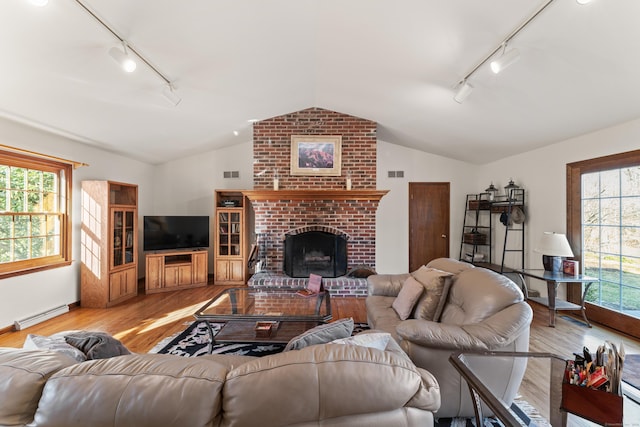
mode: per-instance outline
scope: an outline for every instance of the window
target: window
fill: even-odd
[[[640,166],[582,174],[582,229],[583,251],[582,257],[586,274],[600,278],[600,284],[592,288],[585,298],[589,302],[640,318]]]
[[[593,320],[640,338],[640,150],[616,155],[567,164],[568,235],[576,256],[581,260],[584,274],[598,278],[600,282],[592,285],[585,297],[589,318]],[[580,292],[568,293],[569,299],[574,302],[580,302]]]
[[[70,213],[71,175],[72,169],[71,165],[55,161],[4,151],[0,151],[0,278],[70,264]]]

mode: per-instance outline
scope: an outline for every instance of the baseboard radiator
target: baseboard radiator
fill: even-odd
[[[14,321],[14,327],[16,331],[19,331],[42,322],[62,314],[67,313],[69,309],[68,305],[62,305],[43,312],[23,319]]]

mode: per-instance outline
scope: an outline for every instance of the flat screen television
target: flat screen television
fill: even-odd
[[[144,216],[143,239],[143,247],[144,251],[149,251],[179,249],[208,248],[209,244],[209,216]]]

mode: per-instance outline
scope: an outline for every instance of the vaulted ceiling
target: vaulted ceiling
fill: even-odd
[[[640,117],[640,82],[637,77],[640,66],[640,0],[594,0],[584,6],[573,0],[555,0],[508,44],[519,49],[522,59],[496,76],[485,63],[468,80],[476,88],[462,104],[453,101],[456,84],[518,27],[547,1],[533,0],[172,0],[49,0],[47,7],[35,7],[27,0],[0,1],[0,116],[43,129],[154,164],[251,140],[251,122],[312,107],[318,107],[377,121],[379,139],[437,154],[481,164]],[[125,74],[107,53],[119,41],[76,2],[81,1],[173,83],[182,101],[174,107],[161,95],[165,82],[140,60],[136,72]]]

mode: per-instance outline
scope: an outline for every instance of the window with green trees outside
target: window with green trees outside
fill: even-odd
[[[68,263],[70,259],[69,197],[71,189],[71,166],[63,163],[4,151],[0,151],[0,276],[14,275]]]
[[[594,284],[587,294],[585,300],[606,308],[640,318],[640,165],[582,174],[582,192],[581,198],[582,218],[582,250],[583,271],[586,275],[598,277],[600,281],[599,285]]]

